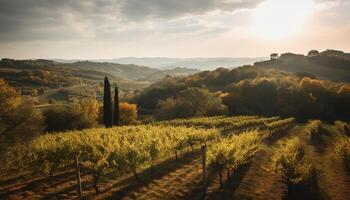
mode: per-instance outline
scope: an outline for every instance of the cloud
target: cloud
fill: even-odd
[[[241,43],[250,43],[255,40],[249,33],[249,27],[252,23],[251,10],[266,0],[0,0],[0,54],[16,57],[20,54],[24,56],[29,55],[39,56],[44,55],[51,55],[51,57],[60,57],[60,55],[71,57],[78,55],[84,56],[88,54],[92,56],[98,54],[102,57],[108,54],[112,56],[121,54],[134,56],[146,54],[163,55],[162,52],[170,52],[169,55],[183,52],[190,41],[193,48],[198,47],[196,51],[207,51],[204,47],[210,43],[207,47],[217,54],[229,52],[220,50],[219,46],[224,45],[237,47],[237,51],[250,51],[250,49],[244,50],[238,50]],[[314,0],[317,4],[322,5],[315,18],[311,23],[314,27],[321,26],[334,32],[343,26],[349,23],[350,15],[348,11],[350,7],[349,0]],[[232,37],[236,40],[228,42]],[[46,49],[55,49],[50,52]],[[347,33],[348,29],[341,31]],[[315,35],[320,33],[315,31]],[[218,45],[217,50],[214,45]]]
[[[0,0],[0,26],[2,27],[0,33],[0,42],[18,40],[45,40],[49,39],[64,40],[83,38],[91,38],[105,31],[111,31],[122,30],[131,23],[140,23],[160,19],[173,19],[179,17],[191,15],[199,15],[214,11],[233,11],[239,9],[255,7],[261,0],[161,0],[86,0],[82,1],[72,0]]]
[[[144,1],[136,0],[123,0],[121,4],[121,10],[123,15],[129,19],[134,20],[142,20],[152,18],[169,18],[180,17],[186,15],[197,15],[204,14],[211,11],[234,11],[239,9],[252,8],[259,4],[263,0],[197,0],[142,0]]]

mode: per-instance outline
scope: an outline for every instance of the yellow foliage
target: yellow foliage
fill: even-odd
[[[307,77],[306,77],[301,80],[300,85],[305,89],[313,91],[322,91],[326,89],[326,87],[324,81],[312,79]]]
[[[15,89],[8,85],[6,81],[2,79],[0,79],[0,110],[3,114],[4,113],[10,110],[19,106],[22,102],[21,98]]]
[[[136,104],[122,103],[119,104],[120,114],[120,123],[123,125],[129,125],[136,124],[137,122],[137,108]]]

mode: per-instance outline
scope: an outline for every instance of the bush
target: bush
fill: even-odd
[[[99,114],[99,107],[97,101],[90,100],[77,104],[71,105],[64,107],[52,107],[43,113],[45,120],[46,132],[55,132],[71,130],[80,130],[93,127],[97,125],[97,121]]]

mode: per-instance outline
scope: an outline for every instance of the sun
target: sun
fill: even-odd
[[[253,12],[254,20],[253,31],[260,37],[272,39],[281,39],[286,38],[295,34],[302,30],[305,23],[307,19],[313,12],[315,7],[315,3],[311,0],[267,0],[259,5]]]

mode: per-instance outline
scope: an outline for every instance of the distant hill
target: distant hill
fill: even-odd
[[[147,67],[134,65],[132,64],[128,65],[112,63],[102,62],[80,61],[76,62],[62,64],[63,66],[81,70],[92,70],[102,72],[106,74],[106,75],[110,74],[124,79],[135,80],[142,78],[146,78],[149,75],[159,71],[158,69],[155,69]]]
[[[192,69],[186,68],[176,67],[176,68],[164,70],[160,70],[149,75],[145,78],[141,78],[137,80],[140,81],[144,81],[155,82],[160,80],[164,78],[169,76],[182,77],[197,73],[201,72],[200,71],[196,69]]]
[[[290,72],[299,73],[306,73],[318,78],[323,79],[331,80],[337,82],[350,82],[350,54],[340,51],[330,50],[318,53],[319,52],[315,51],[316,53],[306,56],[297,54],[289,53],[281,54],[281,56],[276,59],[265,61],[258,62],[254,64],[254,66],[267,68],[271,68]]]
[[[68,79],[81,79],[85,81],[97,81],[101,82],[106,75],[115,80],[142,81],[150,82],[150,83],[161,80],[166,76],[184,76],[199,72],[198,70],[183,68],[178,68],[163,70],[156,69],[144,66],[130,65],[103,62],[79,61],[71,63],[63,63],[55,61],[42,59],[34,60],[25,60],[3,59],[0,62],[0,77],[7,79],[13,83],[20,80],[19,84],[26,85],[40,85],[46,82],[53,82],[49,78],[54,78],[55,84],[68,85],[73,81]],[[40,81],[40,79],[46,75],[49,79]],[[51,87],[53,83],[47,83],[48,87]]]
[[[25,60],[3,59],[0,62],[0,78],[3,78],[20,91],[22,95],[29,96],[38,97],[39,103],[47,103],[51,100],[59,101],[63,103],[72,100],[72,97],[94,96],[101,96],[102,92],[102,84],[105,76],[107,75],[112,83],[118,82],[123,94],[128,95],[129,91],[138,91],[148,86],[154,82],[158,81],[168,76],[186,76],[198,72],[198,70],[183,68],[177,68],[169,70],[160,70],[142,66],[117,64],[113,63],[102,63],[87,61],[80,61],[72,63],[61,63],[56,61],[40,59],[38,60]]]
[[[125,64],[129,64],[127,65],[133,64],[143,66],[148,66],[153,68],[164,69],[172,69],[178,67],[195,69],[204,70],[211,70],[215,69],[219,67],[230,68],[239,67],[237,66],[252,64],[255,62],[268,59],[266,57],[248,58],[232,58],[228,57],[218,58],[177,58],[155,57],[144,58],[130,57],[123,58],[113,59],[108,59],[90,60],[96,62],[103,62]],[[54,61],[68,63],[76,62],[80,60],[66,60],[58,59]]]

